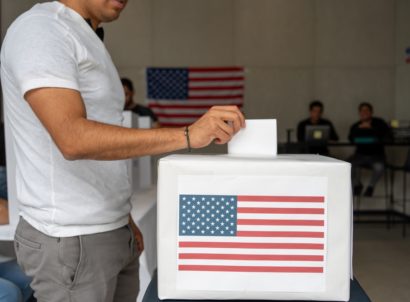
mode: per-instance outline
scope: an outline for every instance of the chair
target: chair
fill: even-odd
[[[391,194],[389,191],[389,181],[388,168],[389,168],[385,163],[385,167],[383,175],[383,186],[384,196],[380,196],[380,197],[385,199],[385,203],[386,215],[389,215],[386,219],[388,223],[387,226],[388,228],[390,224],[390,214],[391,210],[390,210],[392,197],[391,198]],[[356,213],[357,219],[356,221],[360,221],[360,208],[361,200],[362,196],[360,194],[358,195],[353,194],[353,204],[356,204],[356,207],[354,207],[354,212]],[[360,170],[368,170],[372,168],[365,166],[360,166]]]
[[[406,209],[407,178],[407,174],[410,173],[410,147],[405,161],[403,165],[399,166],[393,165],[389,165],[389,168],[391,172],[390,182],[391,194],[390,193],[391,199],[391,206],[393,211],[394,209],[394,205],[395,201],[394,196],[394,190],[395,172],[402,172],[403,176],[402,198],[403,220],[402,218],[403,224],[403,237],[407,236],[406,235],[407,218]]]

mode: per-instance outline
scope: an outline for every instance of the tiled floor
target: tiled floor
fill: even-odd
[[[354,234],[354,254],[353,258],[354,266],[354,274],[373,302],[410,302],[410,224],[408,227],[408,234],[406,238],[401,237],[401,225],[395,225],[391,229],[387,229],[385,224],[381,223],[356,223]]]

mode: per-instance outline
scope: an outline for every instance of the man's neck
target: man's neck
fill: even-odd
[[[95,19],[88,11],[84,5],[82,1],[74,0],[60,0],[61,3],[77,12],[79,14],[85,19],[86,19],[90,20],[92,28],[96,30],[101,22],[100,21]]]
[[[372,118],[373,120],[372,116],[371,118],[361,120],[362,123],[367,123],[372,122]]]
[[[133,101],[132,101],[126,105],[125,108],[126,110],[130,110],[134,109],[137,105],[138,104]]]

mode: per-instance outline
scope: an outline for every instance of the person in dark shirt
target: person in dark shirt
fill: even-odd
[[[339,138],[333,125],[329,120],[322,118],[324,107],[323,103],[319,100],[315,100],[310,103],[309,108],[309,118],[306,119],[299,122],[297,130],[297,137],[299,142],[305,142],[306,140],[305,135],[307,125],[329,126],[330,131],[329,136],[330,140],[334,141],[338,141]],[[307,152],[314,154],[328,155],[329,151],[326,145],[307,145]]]
[[[4,250],[7,250],[8,242],[0,242],[0,301],[29,301],[28,299],[33,292],[30,286],[31,278],[26,276],[18,265],[15,259],[9,257],[5,254],[3,254]],[[5,144],[5,139],[4,126],[3,122],[0,122],[0,199],[0,225],[4,225],[9,223],[9,216],[7,196],[7,182]]]
[[[358,106],[359,112],[360,120],[351,126],[348,138],[350,142],[356,144],[356,149],[354,154],[348,159],[352,164],[352,179],[355,195],[360,195],[363,189],[363,186],[360,180],[360,168],[367,168],[372,170],[372,175],[368,186],[364,194],[365,196],[370,197],[373,195],[374,187],[383,174],[385,169],[385,155],[383,143],[390,138],[390,129],[386,122],[382,118],[373,117],[373,107],[370,103],[364,102]]]
[[[131,80],[127,78],[121,78],[121,81],[124,89],[125,97],[125,101],[124,110],[129,110],[141,116],[149,116],[151,119],[153,127],[155,128],[159,127],[158,119],[154,112],[149,108],[136,103],[133,100],[134,93],[134,89],[133,84]]]

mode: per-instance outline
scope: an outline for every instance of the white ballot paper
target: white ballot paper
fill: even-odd
[[[246,120],[246,127],[240,130],[231,140],[228,144],[228,154],[232,155],[251,156],[265,156],[269,157],[277,155],[277,126],[276,119],[262,119],[258,120]]]

